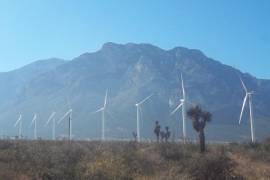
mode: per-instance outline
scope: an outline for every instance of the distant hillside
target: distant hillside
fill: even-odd
[[[6,105],[6,103],[9,103],[15,100],[18,96],[26,87],[29,82],[34,78],[57,67],[58,66],[64,64],[66,61],[60,59],[54,58],[50,59],[44,60],[40,60],[25,66],[19,69],[4,73],[0,73],[0,82],[1,86],[0,91],[0,97],[1,101],[0,106]]]
[[[3,134],[15,135],[17,130],[13,126],[19,114],[23,113],[24,127],[24,134],[32,137],[32,132],[28,127],[34,112],[39,114],[39,119],[40,136],[51,136],[49,127],[45,128],[44,124],[52,111],[56,111],[59,119],[71,106],[74,110],[73,117],[74,121],[73,128],[75,137],[100,137],[101,115],[91,113],[102,106],[106,89],[109,89],[108,112],[106,116],[106,136],[117,138],[131,138],[131,132],[135,130],[136,110],[134,104],[154,92],[154,97],[142,106],[142,135],[146,138],[153,137],[153,125],[156,120],[160,121],[163,127],[168,124],[176,137],[180,137],[181,120],[179,112],[170,118],[169,113],[177,106],[181,97],[181,86],[179,80],[180,73],[183,73],[188,99],[193,103],[199,103],[203,108],[213,112],[213,123],[208,127],[207,136],[214,140],[241,140],[249,138],[249,128],[247,116],[245,116],[244,123],[241,127],[237,124],[244,93],[237,74],[241,76],[250,90],[254,90],[254,110],[257,136],[260,138],[269,135],[270,124],[269,120],[270,114],[268,110],[270,105],[270,81],[258,79],[248,74],[245,74],[234,68],[220,63],[208,57],[198,50],[177,47],[170,50],[164,50],[149,44],[136,44],[132,43],[124,44],[106,43],[99,51],[92,53],[85,53],[70,61],[65,61],[54,59],[34,63],[15,71],[0,74],[0,95],[2,99],[0,103],[0,117]],[[65,121],[56,128],[58,136],[65,134],[67,126]],[[189,137],[194,138],[193,131],[190,122],[188,128]]]

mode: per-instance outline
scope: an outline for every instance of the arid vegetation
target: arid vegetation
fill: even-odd
[[[138,144],[134,142],[92,142],[42,141],[6,141],[2,140],[0,143],[0,179],[15,179],[17,180],[32,179],[100,179],[104,180],[108,179],[148,179],[152,180],[195,179],[206,180],[217,179],[221,180],[234,179],[270,179],[270,141],[268,140],[261,144],[252,145],[248,144],[212,145],[208,145],[206,153],[202,154],[198,151],[198,145],[192,144],[176,144],[168,143]]]

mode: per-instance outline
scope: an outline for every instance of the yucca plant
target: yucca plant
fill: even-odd
[[[198,132],[200,144],[200,152],[205,152],[205,140],[204,129],[207,123],[211,121],[212,119],[212,115],[210,112],[204,111],[203,111],[199,105],[197,105],[195,106],[190,108],[187,112],[187,116],[192,119],[193,124],[193,128]]]

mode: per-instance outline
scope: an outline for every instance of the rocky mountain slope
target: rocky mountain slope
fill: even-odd
[[[152,138],[154,121],[159,120],[163,126],[169,125],[175,137],[179,137],[181,132],[181,123],[180,112],[172,116],[168,115],[179,103],[181,96],[180,72],[184,78],[188,99],[192,103],[199,104],[205,109],[213,113],[213,121],[207,129],[207,137],[214,140],[247,140],[249,136],[248,111],[245,113],[243,126],[237,124],[244,94],[238,75],[242,77],[248,88],[255,91],[254,98],[254,108],[257,137],[261,138],[268,135],[270,111],[268,111],[270,104],[270,81],[257,78],[214,60],[208,57],[198,50],[177,47],[170,50],[164,50],[149,44],[136,44],[132,43],[124,44],[106,43],[98,52],[86,53],[70,61],[65,61],[57,59],[36,62],[18,70],[0,74],[0,82],[1,86],[0,95],[1,99],[0,106],[0,120],[3,134],[15,135],[18,130],[12,126],[21,112],[23,116],[24,135],[32,136],[32,130],[28,127],[34,112],[39,114],[39,135],[49,137],[51,128],[43,126],[52,111],[56,111],[58,119],[70,108],[74,109],[73,118],[73,132],[75,137],[100,137],[101,115],[91,113],[103,105],[106,88],[109,92],[108,111],[106,115],[106,136],[116,138],[131,138],[131,134],[136,128],[136,110],[134,104],[150,94],[154,93],[153,97],[143,105],[141,114],[142,124],[142,135],[146,138]],[[57,132],[58,136],[66,134],[67,125],[65,121],[57,126]],[[189,121],[188,128],[188,133],[191,138],[195,136]]]

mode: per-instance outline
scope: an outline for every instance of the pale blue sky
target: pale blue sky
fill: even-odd
[[[162,0],[40,0],[0,0],[0,71],[6,71],[20,67],[36,60],[57,57],[67,59],[71,59],[85,52],[97,51],[104,43],[109,41],[118,43],[137,42],[151,43],[165,49],[169,49],[175,46],[183,46],[202,50],[208,56],[246,72],[249,72],[258,77],[270,79],[270,0],[264,0]]]

